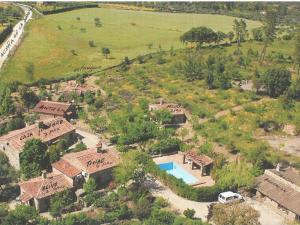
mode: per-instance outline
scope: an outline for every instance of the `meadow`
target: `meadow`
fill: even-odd
[[[205,26],[225,32],[231,31],[234,17],[218,15],[171,13],[163,13],[140,11],[135,11],[101,8],[91,8],[71,11],[59,14],[44,16],[31,22],[27,28],[26,36],[22,43],[13,56],[4,67],[0,75],[0,80],[5,81],[12,81],[17,80],[23,82],[33,81],[42,78],[50,79],[68,76],[83,65],[104,68],[109,66],[118,64],[127,56],[131,58],[161,49],[168,50],[172,47],[175,49],[186,47],[179,40],[180,35],[191,28],[198,26]],[[247,21],[248,30],[260,26],[259,22],[251,21]],[[111,53],[108,59],[102,55],[101,50],[104,47],[109,48]],[[99,18],[102,25],[101,27],[95,25],[95,18]],[[94,47],[89,46],[89,41],[93,41]]]

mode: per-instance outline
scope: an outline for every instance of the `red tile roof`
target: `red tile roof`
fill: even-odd
[[[5,135],[0,137],[0,141],[8,143],[14,150],[21,151],[26,141],[33,138],[41,139],[45,143],[56,139],[63,135],[71,132],[75,130],[75,129],[68,121],[63,118],[51,118],[40,122],[40,124],[34,124],[24,128],[18,130],[12,131]]]
[[[81,173],[81,170],[74,166],[70,164],[70,163],[63,159],[60,159],[60,160],[52,164],[52,167],[69,177],[72,178],[76,176]]]
[[[50,101],[40,101],[35,107],[33,110],[33,112],[45,114],[49,114],[59,116],[64,116],[66,112],[67,113],[71,106],[71,104],[70,103],[66,103]]]
[[[72,188],[73,186],[64,176],[63,174],[59,174],[51,173],[52,174],[48,174],[46,178],[40,177],[34,178],[27,181],[21,182],[19,184],[21,188],[21,192],[22,192],[20,199],[23,202],[25,202],[32,198],[40,199],[53,195],[62,191],[68,189]]]
[[[89,174],[91,174],[110,168],[115,167],[119,162],[119,158],[118,154],[115,150],[111,149],[105,150],[101,152],[97,152],[96,148],[91,148],[93,149],[90,149],[74,153],[70,153],[66,154],[61,158],[66,161],[73,166]]]
[[[200,155],[196,153],[196,152],[192,150],[193,151],[190,151],[186,153],[185,154],[186,158],[192,160],[194,162],[203,166],[205,166],[213,163],[213,160],[209,157],[205,155]]]

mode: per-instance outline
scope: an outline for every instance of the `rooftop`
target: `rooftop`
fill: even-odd
[[[51,173],[52,174],[48,174],[46,178],[42,177],[43,176],[35,178],[34,178],[27,181],[21,182],[19,184],[23,193],[22,194],[20,198],[21,202],[26,202],[32,198],[41,199],[50,196],[54,194],[73,187],[71,183],[65,178],[63,174],[59,174]]]
[[[70,163],[63,159],[60,159],[60,160],[52,164],[52,167],[69,177],[72,178],[76,176],[81,173],[81,170],[74,166],[70,164]]]
[[[270,170],[266,170],[264,175],[259,176],[256,180],[257,190],[274,201],[278,203],[287,209],[299,215],[300,215],[300,193],[298,189],[293,187],[293,185],[290,185],[289,182],[285,182],[285,180],[277,179],[277,177],[272,175],[272,173],[265,173]],[[271,172],[274,172],[274,170],[271,170]],[[273,174],[277,173],[277,171],[274,173]]]
[[[61,89],[61,91],[66,92],[71,92],[75,91],[77,94],[81,94],[87,92],[85,91],[90,91],[95,92],[96,90],[97,89],[93,86],[86,83],[82,84],[79,84],[75,81],[68,81]]]
[[[196,152],[193,150],[186,152],[185,154],[186,158],[192,160],[194,162],[203,166],[205,166],[209,165],[213,163],[213,159],[212,159],[209,157],[205,155],[200,155]]]
[[[117,152],[113,149],[104,150],[98,153],[96,148],[92,148],[90,149],[78,152],[65,154],[62,158],[62,160],[63,160],[71,165],[78,170],[86,172],[89,174],[91,174],[116,166],[119,162],[119,157]]]
[[[33,138],[41,139],[45,143],[51,141],[75,130],[75,129],[68,121],[63,118],[51,118],[46,120],[39,122],[39,124],[34,124],[18,130],[12,131],[5,135],[0,137],[0,141],[4,142],[8,145],[12,147],[14,150],[21,151],[26,141]]]
[[[64,116],[65,113],[68,112],[69,109],[71,105],[70,103],[57,102],[51,101],[40,101],[35,107],[33,110],[33,112],[39,113],[50,114],[60,116]]]
[[[172,103],[164,103],[162,100],[160,103],[154,104],[150,104],[149,107],[150,110],[159,110],[163,109],[167,110],[173,114],[184,114],[184,110],[183,109],[180,105]]]

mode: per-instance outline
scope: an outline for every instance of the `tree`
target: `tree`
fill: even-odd
[[[37,139],[31,139],[26,141],[23,150],[20,155],[20,166],[21,172],[25,178],[26,179],[34,177],[41,175],[42,170],[48,169],[50,164],[49,158],[46,151],[47,151],[47,147],[41,140]]]
[[[5,217],[3,223],[0,224],[5,225],[31,225],[38,224],[33,222],[34,220],[36,223],[39,218],[39,215],[35,208],[30,206],[24,205],[18,205],[14,210],[9,212],[7,216]]]
[[[234,38],[234,32],[231,31],[226,34],[228,35],[226,35],[230,43],[231,42],[232,42]]]
[[[90,47],[96,47],[95,42],[93,40],[89,40],[89,42],[88,43]]]
[[[143,219],[148,218],[151,212],[151,204],[148,199],[144,196],[143,196],[139,198],[137,202],[133,208],[133,212],[137,218]]]
[[[245,40],[247,36],[247,25],[245,21],[246,20],[240,19],[241,20],[235,19],[234,18],[233,30],[234,30],[237,43],[238,48],[238,50],[241,44],[241,42]]]
[[[255,28],[253,29],[252,30],[252,34],[255,41],[259,41],[259,42],[263,41],[263,30],[260,28]]]
[[[212,29],[207,27],[201,26],[202,27],[193,28],[185,33],[180,37],[180,40],[185,43],[188,42],[192,43],[196,43],[198,48],[203,47],[201,46],[205,43],[209,44],[215,41],[216,39],[216,34]]]
[[[205,77],[205,73],[204,66],[200,61],[201,60],[194,58],[196,57],[190,57],[183,63],[182,68],[183,73],[188,81],[200,80],[204,78]]]
[[[212,216],[211,220],[217,225],[228,225],[226,224],[235,225],[260,225],[259,219],[260,215],[259,212],[250,206],[246,204],[240,204],[236,203],[236,204],[227,205],[221,204],[217,204],[213,207],[212,212]]]
[[[29,108],[33,107],[38,103],[39,99],[37,95],[31,90],[28,87],[24,86],[19,86],[18,91],[22,100],[24,104],[27,108],[29,111]]]
[[[95,199],[96,195],[95,197],[95,193],[97,186],[95,180],[93,178],[89,178],[87,182],[83,185],[83,188],[85,193],[84,200],[87,204],[88,205],[92,204]]]
[[[11,114],[15,112],[15,107],[12,100],[11,95],[11,91],[9,87],[4,84],[1,84],[0,87],[0,115],[7,115]]]
[[[17,176],[16,175],[16,171],[10,166],[9,161],[5,154],[1,152],[0,153],[0,194],[1,200],[8,196],[3,196],[6,186],[11,182],[15,180],[16,180]]]
[[[270,97],[277,97],[281,95],[286,91],[287,91],[291,83],[291,75],[290,71],[284,68],[274,68],[267,70],[262,77],[262,82],[267,92]]]
[[[189,209],[189,208],[185,210],[184,210],[183,214],[188,218],[193,219],[195,214],[195,210],[193,209]]]
[[[73,203],[74,199],[74,194],[69,190],[65,190],[63,191],[58,193],[53,196],[50,201],[50,213],[53,217],[57,218],[61,216],[62,215],[62,211]]]
[[[102,53],[105,57],[107,59],[110,54],[110,49],[106,47],[103,47],[102,49]]]
[[[106,130],[108,126],[108,123],[105,117],[101,116],[97,116],[93,118],[89,121],[89,122],[91,129],[97,132],[102,132]]]
[[[300,26],[298,26],[296,30],[295,41],[294,58],[294,62],[297,67],[298,67],[297,70],[297,74],[299,77],[300,73]]]
[[[122,155],[122,160],[118,167],[114,170],[114,174],[117,182],[121,184],[125,187],[125,186],[129,181],[133,181],[137,186],[141,185],[145,180],[145,175],[144,166],[140,161],[139,163],[139,158],[141,155],[141,153],[130,151],[131,152],[127,152]]]
[[[265,17],[263,21],[263,43],[264,43],[262,51],[260,56],[260,60],[263,61],[265,56],[268,45],[273,42],[273,41],[276,37],[276,28],[278,17],[278,13],[277,11],[268,9],[266,12]]]
[[[215,43],[218,44],[223,41],[226,37],[226,34],[224,32],[218,31],[217,30],[215,37]]]
[[[97,27],[101,27],[102,25],[101,20],[100,22],[100,18],[96,17],[95,19],[94,17],[95,26]]]

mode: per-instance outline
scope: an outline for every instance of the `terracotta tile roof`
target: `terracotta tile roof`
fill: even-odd
[[[75,130],[75,129],[68,121],[63,118],[51,118],[46,120],[42,121],[38,124],[34,124],[24,128],[17,130],[9,132],[8,134],[0,137],[0,141],[8,143],[14,150],[21,151],[26,141],[33,138],[41,139],[44,143],[55,139],[58,138],[63,135],[71,132]]]
[[[274,178],[268,175],[264,174],[263,174],[256,179],[256,185],[257,185],[256,189],[264,195],[276,202],[287,209],[297,214],[298,215],[300,215],[300,192],[296,190]]]
[[[94,148],[90,149],[74,153],[69,153],[65,155],[61,158],[71,164],[73,166],[89,174],[91,174],[116,166],[119,162],[119,157],[117,152],[113,149],[104,150],[104,151],[98,153],[96,149],[97,148]]]
[[[48,174],[46,178],[40,177],[34,178],[27,181],[21,182],[18,184],[20,185],[22,194],[20,198],[22,202],[23,201],[29,200],[31,198],[41,199],[55,194],[67,189],[69,189],[73,187],[73,185],[65,178],[63,174],[59,174],[51,173],[52,174]]]
[[[209,157],[205,155],[201,155],[197,154],[194,150],[192,150],[185,153],[186,158],[191,160],[197,164],[199,164],[205,166],[210,164],[213,163],[213,160]]]
[[[167,110],[174,115],[178,115],[185,114],[183,109],[180,105],[172,103],[159,103],[157,104],[150,104],[149,107],[150,110],[159,110],[163,109]]]
[[[50,101],[40,101],[35,107],[32,111],[38,113],[48,114],[60,116],[64,116],[66,112],[70,109],[71,104],[69,103],[58,102]]]
[[[76,176],[81,173],[81,170],[70,164],[70,163],[63,159],[60,159],[60,160],[52,164],[52,167],[56,169],[67,176],[71,178],[75,177]]]

